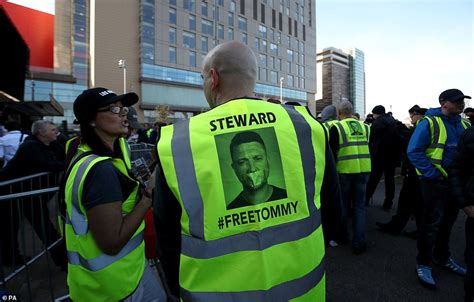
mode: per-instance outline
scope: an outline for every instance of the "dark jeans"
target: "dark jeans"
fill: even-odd
[[[423,196],[423,206],[420,226],[419,227],[418,252],[417,260],[418,264],[430,266],[432,265],[433,258],[440,262],[444,262],[450,257],[449,246],[449,241],[452,227],[457,218],[459,210],[449,199],[449,185],[447,180],[442,180],[420,179]]]
[[[372,160],[371,167],[371,171],[369,179],[367,184],[366,197],[366,204],[368,204],[373,195],[380,180],[383,174],[384,175],[385,187],[385,194],[384,207],[391,207],[393,203],[393,199],[395,195],[395,184],[394,177],[396,165],[396,159],[391,159],[388,155],[387,158],[377,159]]]
[[[366,242],[364,231],[365,221],[365,193],[368,177],[368,173],[360,173],[356,174],[339,174],[342,199],[342,220],[343,234],[348,234],[348,213],[352,203],[353,210],[352,227],[353,232],[352,245],[355,247],[359,247],[365,244]]]
[[[419,178],[415,175],[409,175],[404,177],[402,187],[400,191],[397,212],[389,223],[393,229],[401,232],[408,222],[411,216],[414,215],[416,220],[417,227],[418,229],[421,220],[421,216],[423,204],[423,197]]]
[[[466,221],[465,228],[466,242],[465,259],[467,266],[467,275],[465,278],[464,289],[465,287],[465,300],[470,302],[474,301],[474,218],[468,217]]]

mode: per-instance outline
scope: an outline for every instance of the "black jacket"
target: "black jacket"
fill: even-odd
[[[7,166],[0,170],[0,181],[2,181],[16,178],[42,172],[58,172],[63,171],[65,167],[64,158],[65,156],[64,151],[64,147],[60,144],[56,142],[51,143],[49,146],[42,143],[39,139],[34,136],[28,136],[25,140],[19,147],[14,157],[8,162]]]
[[[372,156],[376,161],[378,159],[383,160],[397,158],[400,156],[402,149],[402,141],[400,135],[399,137],[397,122],[392,116],[388,114],[384,114],[376,119],[373,123],[371,127],[371,131],[369,140],[369,144],[370,152]]]
[[[474,205],[474,127],[469,127],[462,135],[457,147],[457,152],[454,159],[453,164],[448,173],[452,188],[452,195],[458,206],[462,207]]]

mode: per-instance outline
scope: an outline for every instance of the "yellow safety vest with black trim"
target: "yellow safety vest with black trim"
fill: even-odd
[[[339,122],[338,120],[331,120],[329,121],[323,122],[323,124],[327,130],[328,136],[328,141],[330,138],[330,130],[332,126]]]
[[[323,126],[310,115],[305,107],[282,106],[253,99],[239,99],[227,102],[207,112],[178,123],[162,128],[160,140],[157,147],[162,168],[168,185],[182,207],[181,224],[180,288],[182,301],[325,301],[324,243],[321,226],[320,199],[321,184],[324,176],[326,143]],[[242,185],[234,174],[230,152],[230,142],[236,134],[253,131],[263,138],[269,167],[268,183],[286,190],[286,197],[253,205],[227,209],[232,200],[242,191]]]
[[[120,159],[94,155],[83,156],[73,167],[66,183],[65,195],[67,212],[65,229],[68,258],[68,283],[71,299],[75,301],[117,301],[123,299],[132,293],[137,287],[143,275],[145,262],[145,257],[143,236],[144,224],[143,221],[128,243],[127,243],[117,255],[107,255],[98,247],[89,229],[86,212],[82,204],[82,192],[84,180],[92,167],[101,161],[110,160],[116,169],[136,184],[132,192],[122,204],[122,212],[124,216],[132,211],[137,201],[139,185],[137,181],[130,177],[129,173],[130,167],[130,150],[125,140],[121,137],[120,145],[124,160]],[[86,152],[91,150],[86,144],[79,145],[78,153]]]
[[[146,131],[146,135],[149,139],[150,138],[153,131],[153,129],[151,128]]]
[[[368,142],[370,133],[369,126],[364,123],[353,118],[347,118],[335,124],[339,134],[339,148],[337,154],[337,162],[336,166],[338,174],[367,173],[371,171],[371,162]]]
[[[442,166],[442,161],[443,157],[444,149],[447,139],[447,135],[446,128],[441,117],[437,116],[425,116],[424,119],[428,120],[431,137],[430,140],[430,144],[426,150],[425,153],[428,158],[433,166],[446,178],[448,177],[448,173],[446,171]],[[471,125],[461,118],[461,124],[465,130]],[[419,176],[423,175],[416,167],[416,171]]]

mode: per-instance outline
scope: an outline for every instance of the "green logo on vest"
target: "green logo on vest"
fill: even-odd
[[[350,134],[353,136],[363,135],[363,131],[362,127],[360,123],[356,121],[348,121],[349,128],[351,132]]]

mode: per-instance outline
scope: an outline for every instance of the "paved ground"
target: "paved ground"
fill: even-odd
[[[426,289],[419,284],[415,271],[417,249],[415,240],[402,236],[394,236],[383,233],[377,230],[376,221],[387,222],[395,212],[395,208],[389,213],[382,209],[384,187],[381,182],[377,189],[372,206],[367,207],[366,235],[369,243],[368,251],[364,254],[356,256],[351,253],[350,246],[343,246],[328,248],[327,253],[327,301],[349,301],[353,302],[382,301],[414,301],[418,302],[427,301],[463,301],[463,279],[441,268],[434,268],[433,273],[434,277],[438,284],[438,290],[434,291]],[[464,230],[465,217],[464,213],[460,213],[451,235],[451,252],[453,257],[464,265],[464,249],[465,245]],[[415,229],[415,221],[410,221],[406,229],[411,230]],[[400,184],[398,179],[396,192],[399,192]],[[396,198],[398,202],[398,193]]]
[[[416,241],[403,236],[396,236],[387,235],[378,231],[374,221],[387,221],[396,211],[388,212],[381,209],[384,188],[382,182],[377,189],[374,199],[374,204],[367,208],[367,214],[366,235],[369,242],[369,248],[365,254],[357,256],[352,254],[349,246],[332,247],[327,250],[327,302],[341,302],[348,301],[354,302],[381,301],[414,301],[418,302],[429,301],[463,301],[463,283],[461,278],[451,273],[438,268],[434,269],[434,276],[438,283],[439,290],[433,291],[424,288],[419,284],[415,273]],[[33,301],[50,301],[50,286],[46,261],[43,256],[43,260],[33,266],[29,271],[31,283]],[[455,259],[464,264],[463,252],[464,248],[464,229],[465,215],[461,213],[453,229],[451,241],[451,251]],[[9,285],[10,292],[17,295],[19,301],[29,301],[27,277],[25,272]],[[52,265],[52,278],[54,297],[60,297],[67,293],[66,284],[66,274]],[[411,230],[415,228],[414,221],[410,221],[407,229]],[[398,193],[400,179],[398,179],[396,192]]]

